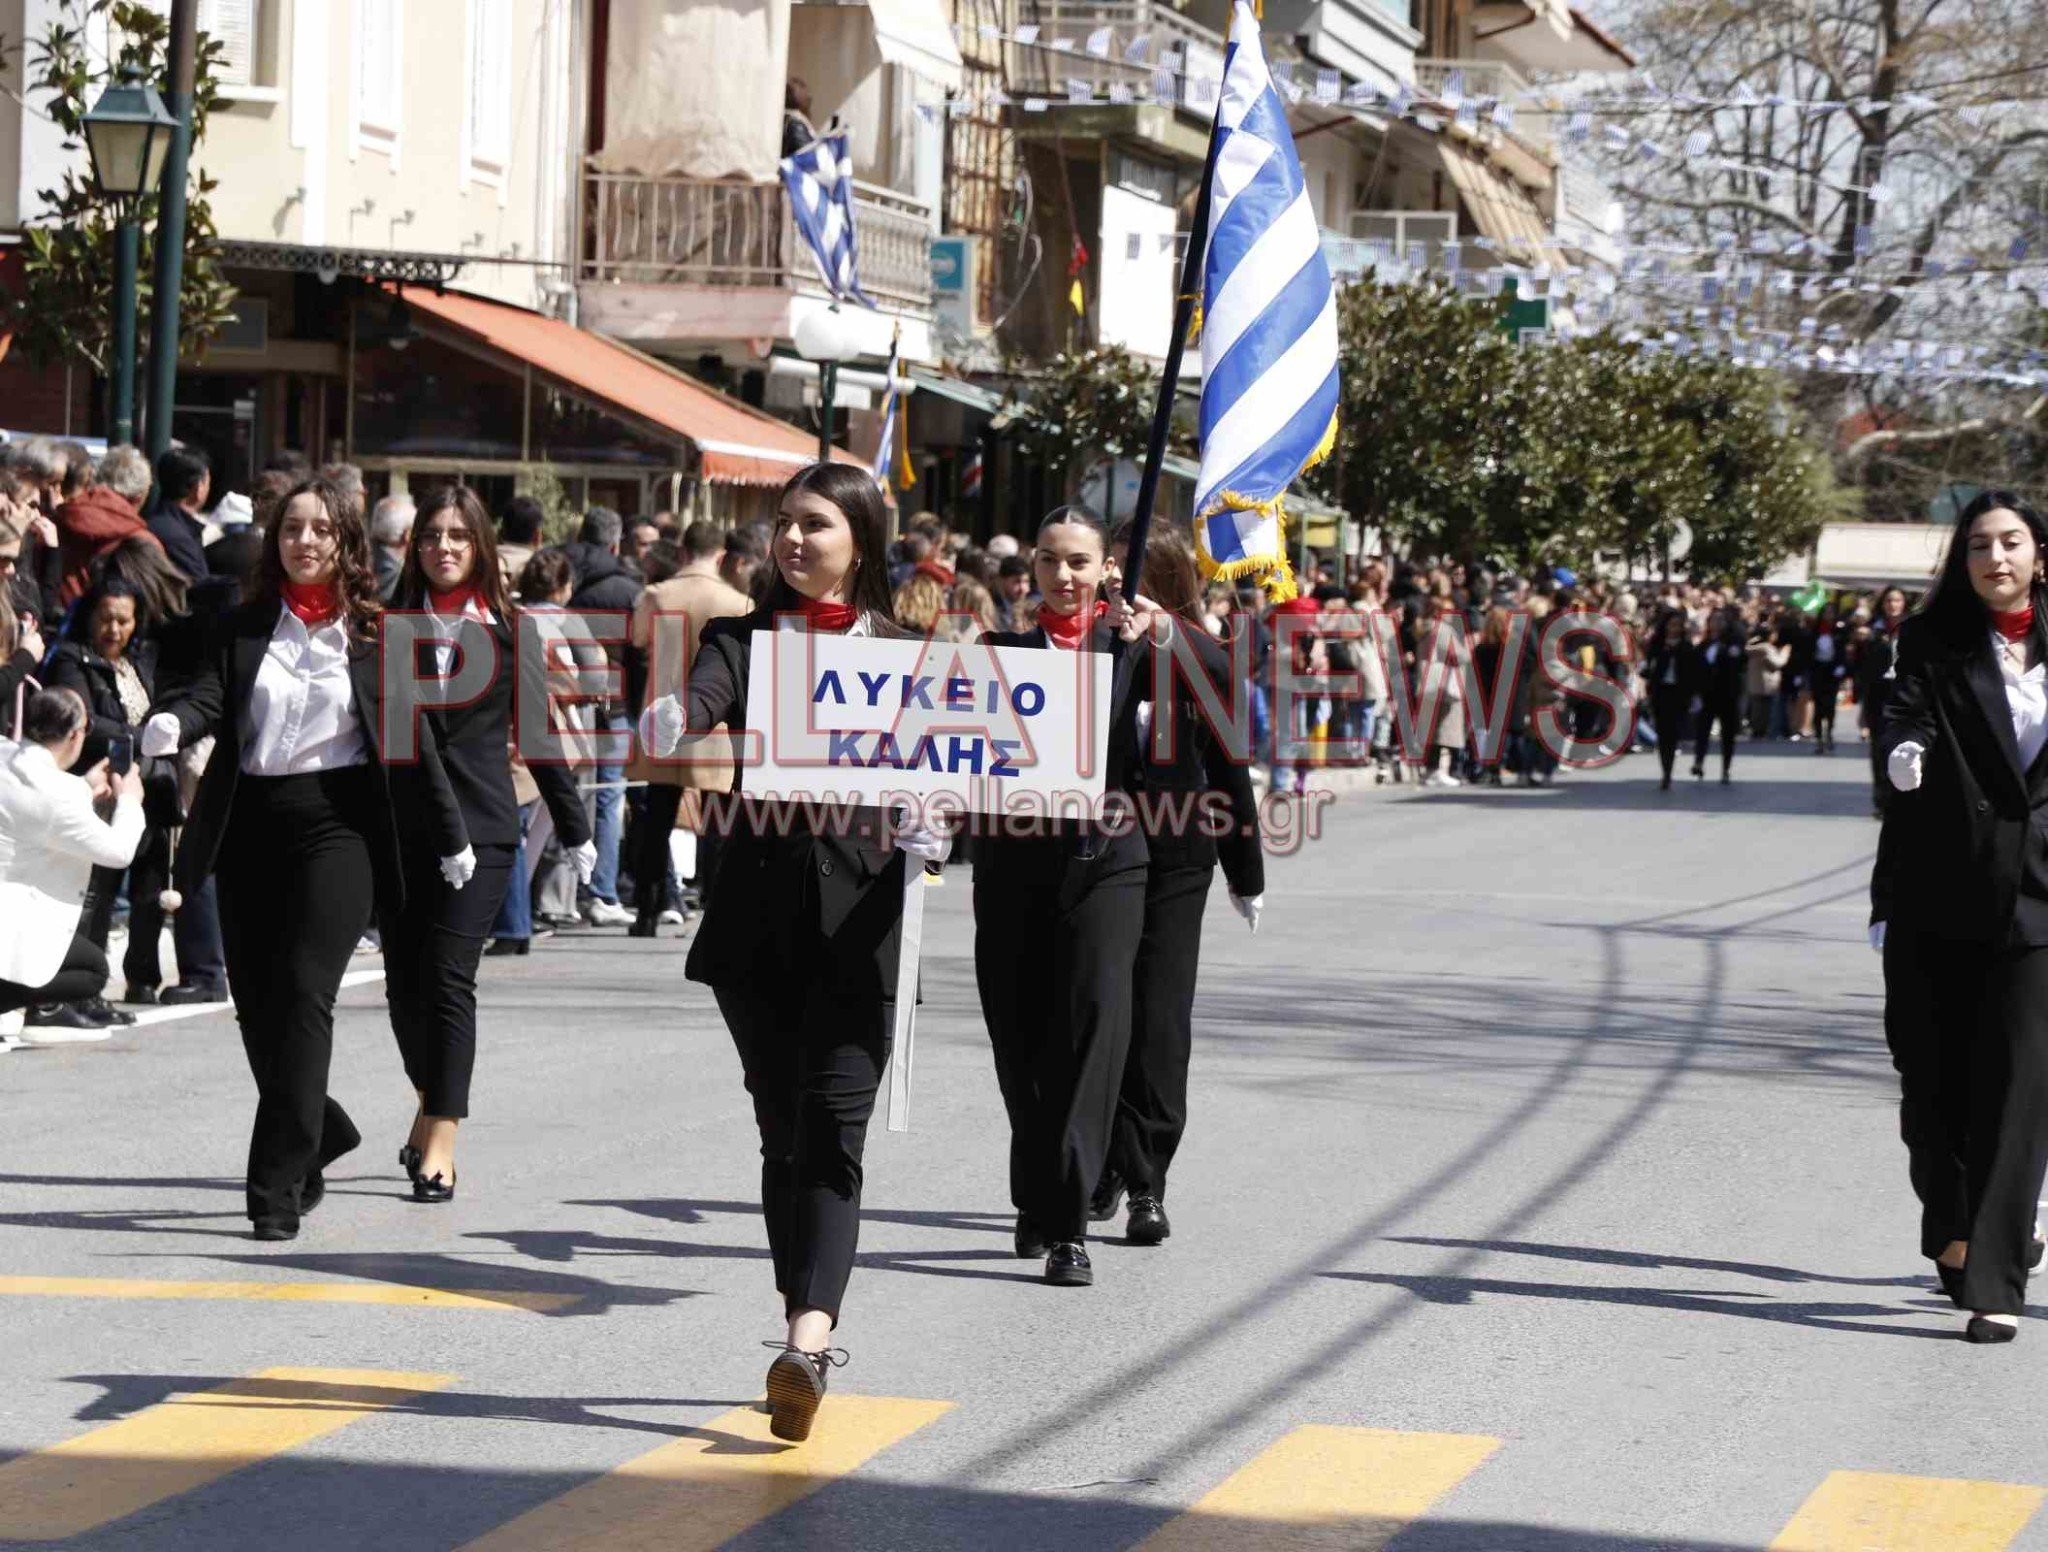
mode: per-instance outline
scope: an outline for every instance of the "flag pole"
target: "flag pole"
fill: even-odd
[[[1156,408],[1132,518],[1125,567],[1124,597],[1134,600],[1142,580],[1144,556],[1175,403],[1184,349],[1200,287],[1211,211],[1211,192],[1220,139],[1220,124],[1224,103],[1223,81],[1219,80],[1217,104],[1175,300],[1175,310]],[[1118,635],[1113,650],[1121,657],[1124,643]]]

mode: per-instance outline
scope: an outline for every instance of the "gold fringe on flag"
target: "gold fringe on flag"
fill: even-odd
[[[1206,580],[1229,582],[1256,575],[1270,602],[1285,603],[1299,595],[1299,587],[1287,555],[1288,521],[1283,494],[1258,501],[1227,490],[1213,498],[1217,505],[1194,523],[1198,563]],[[1260,512],[1275,519],[1279,532],[1279,554],[1274,557],[1245,557],[1230,561],[1220,561],[1210,553],[1207,540],[1206,518],[1219,510]],[[1326,459],[1334,451],[1339,419],[1334,413],[1325,433],[1302,467],[1304,472]]]

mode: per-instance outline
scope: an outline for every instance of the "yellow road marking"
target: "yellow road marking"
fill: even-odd
[[[212,1389],[163,1402],[112,1424],[0,1465],[0,1541],[56,1541],[78,1536],[336,1430],[356,1420],[451,1384],[452,1375],[285,1367],[268,1369]]]
[[[388,1305],[454,1309],[516,1309],[542,1313],[556,1312],[581,1302],[582,1294],[523,1290],[453,1290],[379,1283],[216,1281],[187,1281],[82,1277],[0,1276],[0,1294],[83,1298],[237,1300]]]
[[[1473,1435],[1421,1433],[1308,1424],[1292,1430],[1145,1541],[1141,1552],[1266,1552],[1270,1549],[1344,1548],[1344,1552],[1377,1552],[1499,1449],[1499,1439]]]
[[[2011,1484],[1835,1471],[1817,1488],[1771,1545],[1770,1552],[2002,1552],[2021,1531],[2048,1494],[2048,1490]]]
[[[609,1552],[707,1552],[850,1471],[950,1410],[949,1402],[834,1394],[825,1399],[810,1440],[795,1447],[770,1436],[766,1413],[750,1407],[731,1410],[692,1435],[661,1446],[530,1511],[472,1543],[464,1552],[574,1552],[584,1548]]]

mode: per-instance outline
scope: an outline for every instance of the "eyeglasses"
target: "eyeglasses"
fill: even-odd
[[[420,538],[419,545],[422,550],[443,546],[458,549],[469,549],[474,547],[475,541],[473,535],[465,529],[439,529],[427,532]]]

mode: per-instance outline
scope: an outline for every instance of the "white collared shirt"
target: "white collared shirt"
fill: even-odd
[[[348,671],[349,641],[344,624],[338,618],[311,630],[287,607],[281,605],[279,618],[260,664],[249,702],[249,731],[241,753],[241,771],[255,776],[285,776],[332,770],[367,763],[369,754]]]
[[[2037,663],[2022,673],[2003,649],[2004,641],[1993,632],[1994,654],[1999,663],[2022,772],[2029,770],[2048,738],[2048,663]]]

